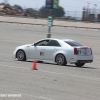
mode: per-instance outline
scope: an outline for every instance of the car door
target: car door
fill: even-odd
[[[33,59],[39,59],[44,60],[45,50],[45,46],[48,44],[49,40],[43,40],[41,41],[40,41],[36,43],[32,46],[30,48],[30,58]]]
[[[45,60],[53,60],[54,59],[54,55],[59,51],[61,47],[59,43],[57,42],[59,41],[53,40],[49,41],[49,42],[45,49]]]

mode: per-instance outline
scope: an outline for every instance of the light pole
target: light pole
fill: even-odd
[[[87,4],[87,21],[89,17],[89,7],[90,3],[88,1]]]
[[[95,7],[94,8],[95,19],[97,19],[97,15],[96,10],[97,4],[94,4]]]

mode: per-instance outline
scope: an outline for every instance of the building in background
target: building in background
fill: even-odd
[[[95,8],[90,8],[88,9],[84,7],[83,9],[82,16],[82,21],[87,21],[94,22],[99,21],[100,23],[100,10]]]

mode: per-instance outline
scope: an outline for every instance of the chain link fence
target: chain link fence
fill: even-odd
[[[85,21],[96,22],[100,22],[100,9],[92,8],[93,9],[88,9],[84,8],[82,14],[82,20]]]

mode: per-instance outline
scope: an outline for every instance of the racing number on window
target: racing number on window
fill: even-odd
[[[40,56],[44,56],[44,52],[40,52]]]

